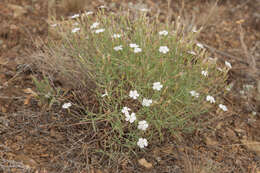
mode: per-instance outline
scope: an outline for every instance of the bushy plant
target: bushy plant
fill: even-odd
[[[117,153],[115,152],[130,151],[135,152],[141,149],[164,142],[165,137],[176,136],[181,133],[193,130],[199,118],[212,108],[216,102],[220,102],[218,95],[223,91],[227,70],[219,71],[215,63],[211,63],[203,46],[195,42],[197,32],[183,33],[184,27],[179,22],[162,24],[156,20],[151,20],[142,12],[138,18],[133,18],[128,14],[116,14],[104,15],[102,11],[95,16],[89,13],[61,22],[53,21],[56,25],[51,25],[50,30],[51,35],[48,46],[45,50],[49,65],[53,68],[58,75],[66,78],[73,88],[88,88],[93,94],[98,104],[91,106],[84,107],[86,113],[84,121],[91,123],[93,132],[100,134],[102,146],[100,152]],[[97,107],[94,112],[92,107]]]

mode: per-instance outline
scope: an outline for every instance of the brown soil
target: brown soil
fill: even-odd
[[[21,64],[17,60],[36,49],[31,39],[39,37],[44,41],[47,35],[48,3],[43,0],[34,1],[22,0],[1,0],[0,5],[0,137],[0,172],[117,172],[209,172],[206,168],[216,169],[211,172],[260,173],[260,88],[260,73],[260,13],[260,0],[241,1],[243,0],[220,1],[211,17],[207,21],[212,3],[202,0],[187,1],[183,11],[181,7],[182,2],[171,3],[169,12],[167,1],[146,0],[147,7],[152,9],[152,14],[158,12],[163,20],[168,12],[177,17],[180,13],[183,19],[190,23],[194,22],[197,26],[204,25],[199,41],[204,44],[213,57],[218,57],[218,63],[223,65],[225,60],[231,62],[233,67],[230,72],[229,83],[234,85],[231,91],[223,97],[229,109],[228,113],[215,112],[208,115],[203,128],[190,135],[183,135],[181,142],[169,142],[161,146],[152,146],[146,154],[141,153],[135,161],[124,158],[118,161],[118,165],[110,165],[110,169],[101,167],[110,164],[103,160],[101,165],[99,158],[88,156],[88,148],[95,139],[95,134],[87,135],[88,125],[70,126],[77,123],[80,118],[74,119],[62,111],[58,112],[47,111],[39,106],[28,88],[35,89],[30,75],[36,71],[29,68],[30,62]],[[101,5],[106,5],[109,10],[115,10],[121,5],[135,8],[136,1],[131,5],[129,0],[125,1],[114,0],[103,3],[96,1],[91,1],[84,8],[95,11]],[[68,15],[82,9],[82,5],[69,8],[57,7],[57,15]],[[154,166],[148,170],[138,163],[137,159],[143,157]],[[252,89],[242,91],[245,84],[252,85]],[[251,62],[255,59],[255,64]]]

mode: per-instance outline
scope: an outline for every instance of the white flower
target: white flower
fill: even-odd
[[[165,53],[169,52],[169,48],[166,46],[160,46],[159,51],[160,52],[164,54],[167,54]]]
[[[142,49],[138,47],[135,47],[134,49],[134,53],[138,53],[142,51]]]
[[[104,93],[101,97],[109,96],[108,95],[107,90],[105,90],[105,95]]]
[[[98,27],[100,23],[98,22],[94,22],[90,27],[90,29],[93,29]]]
[[[144,120],[140,121],[138,123],[138,129],[145,131],[148,127],[149,126],[147,122]]]
[[[162,86],[160,82],[156,82],[154,83],[153,84],[153,89],[156,90],[160,91],[163,86],[163,84]]]
[[[206,98],[206,102],[207,101],[211,103],[215,103],[215,100],[213,96],[208,95]]]
[[[80,14],[75,14],[71,16],[68,18],[72,19],[80,17]]]
[[[192,55],[196,55],[197,54],[193,51],[188,51],[188,53]]]
[[[191,90],[193,91],[190,91],[191,96],[198,98],[199,97],[199,93],[195,92],[197,91]]]
[[[227,85],[225,89],[228,91],[231,91],[232,87],[233,89],[234,83],[230,83],[228,86]]]
[[[197,33],[198,31],[195,27],[194,29],[193,27],[192,32]]]
[[[111,37],[116,38],[120,38],[122,36],[119,34],[113,34],[113,36]]]
[[[103,9],[107,7],[105,5],[101,5],[99,8]]]
[[[67,109],[73,105],[69,102],[68,103],[64,103],[62,106],[63,109]]]
[[[219,108],[223,110],[223,111],[227,111],[228,110],[226,106],[222,104],[219,104]]]
[[[52,24],[49,26],[54,27],[58,26],[56,25],[58,24]]]
[[[139,45],[138,45],[134,43],[130,43],[129,46],[132,48],[139,48]]]
[[[162,31],[161,32],[160,30],[159,35],[167,36],[168,35],[168,31],[164,30]]]
[[[124,108],[120,111],[126,115],[129,115],[129,112],[131,109],[127,107],[122,107]]]
[[[149,11],[149,9],[143,8],[141,8],[140,11],[145,12]]]
[[[148,146],[148,142],[147,139],[143,138],[139,138],[139,141],[138,139],[137,145],[141,148],[143,148]]]
[[[126,116],[125,120],[131,122],[129,123],[133,123],[136,119],[136,117],[135,113],[131,113],[131,115],[130,115],[126,113],[125,116]]]
[[[120,45],[113,48],[115,49],[113,50],[118,51],[123,49],[122,46],[123,45]]]
[[[228,91],[231,91],[232,87],[228,86],[227,86],[224,88]]]
[[[223,72],[223,69],[222,69],[218,67],[217,70],[220,70],[218,71]]]
[[[103,29],[97,29],[95,32],[96,34],[101,33],[105,31],[105,29],[101,28]]]
[[[74,33],[78,32],[80,29],[81,28],[74,28],[74,30],[73,28],[71,32]]]
[[[204,48],[203,44],[199,43],[195,44],[200,48],[203,49]]]
[[[150,99],[148,99],[144,98],[142,104],[144,106],[148,107],[152,104],[152,100]]]
[[[225,64],[230,70],[232,67],[232,66],[230,62],[226,61],[225,60]]]
[[[204,72],[204,70],[200,73],[206,77],[208,76],[208,71],[205,70]]]
[[[140,96],[139,95],[137,91],[136,90],[132,91],[132,89],[129,94],[130,97],[134,99],[138,99],[136,98]]]
[[[89,12],[85,12],[86,17],[87,16],[93,14],[93,12],[91,11],[87,11]]]

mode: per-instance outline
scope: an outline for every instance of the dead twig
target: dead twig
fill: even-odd
[[[205,47],[210,51],[214,53],[216,53],[220,55],[225,56],[227,58],[232,59],[242,64],[249,65],[248,62],[246,62],[239,58],[226,52],[221,51],[216,49],[216,48],[213,47],[203,43],[204,47]]]
[[[252,56],[249,52],[247,47],[244,41],[244,36],[245,34],[243,29],[240,23],[240,40],[243,50],[246,55],[247,62],[253,74],[256,74],[257,70],[256,65],[256,61],[254,57],[255,56]]]

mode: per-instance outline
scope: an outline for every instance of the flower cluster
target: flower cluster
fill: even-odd
[[[129,46],[132,48],[134,48],[134,53],[137,53],[142,52],[142,49],[139,47],[140,46],[134,43],[130,43]]]
[[[71,16],[69,16],[69,19],[75,19],[80,17],[80,14],[75,14]],[[75,33],[81,30],[79,29],[81,28],[76,27],[78,28],[73,28],[71,31],[71,33]],[[92,14],[94,13],[90,11],[88,12],[87,12],[84,14],[82,14],[86,16]],[[75,26],[78,26],[80,24],[76,22],[73,24],[71,25]],[[56,25],[58,24],[54,24],[50,26],[55,27],[58,26]]]
[[[214,97],[210,95],[207,95],[206,97],[206,101],[212,104],[216,103],[216,101]],[[192,90],[189,92],[192,97],[194,97],[199,98],[200,94],[197,92],[193,90]],[[223,104],[219,104],[218,106],[221,110],[226,111],[228,111],[227,107],[224,105]],[[204,70],[200,73],[206,77],[208,76],[208,71],[206,70]],[[231,66],[229,62],[226,62],[226,66],[229,68],[231,68]]]
[[[125,106],[124,106],[121,111],[125,116],[125,120],[130,123],[134,123],[137,120],[136,113],[132,112],[130,114],[131,109]],[[137,128],[140,130],[145,131],[149,126],[148,122],[146,120],[142,120],[138,122],[138,124]],[[148,146],[148,142],[147,139],[143,138],[139,138],[137,144],[140,148],[143,148]],[[137,90],[130,90],[129,95],[129,97],[135,100],[140,96]],[[153,103],[152,99],[143,98],[142,102],[142,106],[147,107],[151,106],[152,102]],[[153,82],[153,90],[154,90],[158,91],[162,89],[163,85],[159,82],[155,82],[154,84]],[[137,46],[135,45],[130,45],[133,46]]]
[[[207,101],[213,104],[216,103],[215,98],[213,96],[209,95],[206,96],[206,101]],[[191,90],[193,91],[190,91],[191,96],[198,98],[199,97],[199,93],[195,92],[197,91]],[[224,111],[228,111],[227,107],[225,105],[221,104],[219,104],[219,108],[223,110]]]

